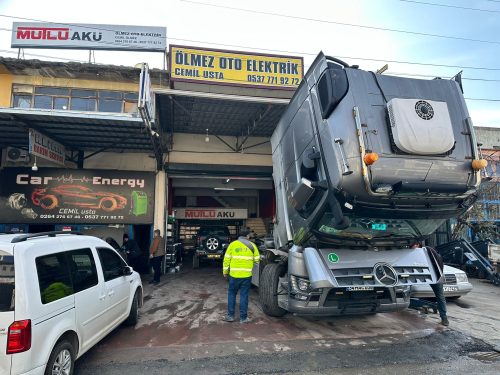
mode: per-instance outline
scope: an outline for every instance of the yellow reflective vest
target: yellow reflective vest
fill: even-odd
[[[253,246],[253,250],[247,247],[244,243],[239,240],[236,240],[231,243],[227,249],[224,257],[223,266],[223,274],[236,278],[244,278],[251,277],[254,263],[258,263],[260,258],[259,252],[256,245],[247,240]]]

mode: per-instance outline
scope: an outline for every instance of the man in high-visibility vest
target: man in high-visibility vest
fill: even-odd
[[[225,321],[232,322],[235,320],[235,315],[236,295],[240,290],[240,323],[246,323],[250,322],[248,315],[248,296],[251,285],[252,271],[254,264],[259,262],[260,255],[257,246],[250,241],[251,232],[247,230],[240,231],[240,237],[231,243],[227,249],[224,257],[223,266],[223,274],[225,279],[229,278],[228,295],[228,305],[227,314],[224,318]]]

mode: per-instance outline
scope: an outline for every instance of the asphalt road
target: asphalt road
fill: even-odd
[[[249,313],[253,320],[250,324],[228,323],[220,321],[225,311],[226,286],[217,267],[206,267],[195,272],[184,272],[164,276],[159,286],[152,288],[146,282],[145,301],[138,324],[134,327],[120,327],[80,359],[76,366],[76,375],[107,374],[212,374],[399,374],[500,374],[500,353],[493,350],[500,339],[500,288],[473,279],[474,291],[457,301],[449,303],[450,328],[440,327],[438,315],[422,314],[414,310],[393,313],[351,317],[306,318],[290,315],[277,319],[265,316],[259,307],[257,290],[251,290]]]

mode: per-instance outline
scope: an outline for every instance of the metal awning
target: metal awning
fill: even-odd
[[[159,89],[155,91],[161,118],[165,119],[166,126],[163,131],[171,133],[183,133],[204,134],[208,131],[209,135],[242,137],[242,144],[247,137],[270,137],[288,103],[289,99],[224,94],[208,92],[199,92],[170,89]]]
[[[134,115],[103,113],[33,109],[7,108],[0,108],[0,147],[10,146],[22,148],[28,147],[28,129],[33,128],[61,143],[70,151],[102,151],[125,152],[149,152],[154,153],[155,148],[150,132],[145,129],[142,119]]]

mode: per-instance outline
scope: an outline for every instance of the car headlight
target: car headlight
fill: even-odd
[[[468,282],[468,278],[466,274],[467,273],[457,273],[456,276],[457,283],[464,282]]]

